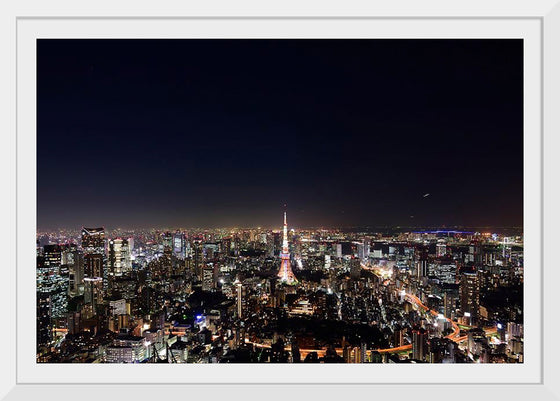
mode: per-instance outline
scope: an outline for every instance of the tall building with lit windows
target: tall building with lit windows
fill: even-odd
[[[237,314],[237,318],[240,319],[242,318],[242,306],[243,302],[242,300],[243,290],[243,286],[241,281],[237,278],[234,283],[234,284],[236,288],[236,294],[237,294],[236,298]]]
[[[416,266],[417,278],[421,279],[428,276],[428,252],[424,249],[420,249],[418,253],[418,257],[416,262]]]
[[[441,258],[447,255],[447,246],[444,240],[438,240],[436,246],[436,257]]]
[[[478,276],[476,272],[462,272],[459,289],[459,295],[461,314],[466,317],[470,317],[471,323],[477,321],[479,313],[480,302],[479,297],[480,299],[479,291],[480,293]]]
[[[47,293],[38,291],[36,298],[36,314],[37,328],[36,345],[38,350],[42,347],[48,346],[52,340],[51,311],[51,302],[50,295]]]
[[[181,232],[177,232],[173,234],[173,252],[174,256],[180,259],[185,259],[186,249],[186,243],[184,234]]]
[[[64,249],[62,255],[62,264],[68,266],[69,282],[68,294],[72,297],[83,294],[84,263],[83,256],[83,252],[79,250],[76,244],[71,244]]]
[[[120,238],[117,238],[109,240],[108,245],[108,250],[109,274],[116,276],[120,276],[124,273],[130,272],[131,268],[131,258],[128,240]]]
[[[209,264],[204,265],[202,269],[203,273],[202,282],[202,291],[212,291],[215,287],[216,280],[218,271],[218,266],[211,263],[207,263]]]
[[[105,254],[105,231],[103,227],[95,228],[89,228],[83,227],[81,234],[82,244],[82,248],[85,254]]]
[[[45,245],[43,248],[43,257],[38,257],[36,270],[37,278],[37,291],[43,293],[48,294],[50,301],[50,315],[54,318],[62,317],[67,312],[68,298],[68,289],[69,281],[67,265],[62,265],[62,247],[58,245]]]
[[[97,304],[102,303],[103,297],[103,292],[107,285],[107,272],[105,268],[105,231],[103,227],[95,228],[91,228],[83,227],[81,233],[82,247],[84,255],[84,292],[85,302],[91,305],[91,313],[96,314]]]
[[[192,242],[192,265],[194,270],[194,274],[200,283],[203,281],[203,253],[202,238],[196,237]]]
[[[98,304],[102,303],[103,299],[103,282],[104,284],[103,275],[104,277],[103,258],[101,254],[89,254],[84,256],[84,297],[85,302],[91,305],[92,314],[95,314]]]

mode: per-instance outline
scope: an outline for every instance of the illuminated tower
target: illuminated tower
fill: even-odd
[[[296,284],[297,280],[291,268],[289,250],[288,246],[287,225],[287,220],[286,213],[285,211],[284,216],[283,237],[281,257],[281,265],[278,274],[278,276],[281,282],[289,284]]]

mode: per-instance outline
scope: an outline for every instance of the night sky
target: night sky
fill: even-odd
[[[521,40],[43,40],[38,40],[37,99],[38,229],[102,226],[109,228],[262,226],[280,228],[285,203],[291,227],[326,226],[521,226],[523,218],[523,44]]]

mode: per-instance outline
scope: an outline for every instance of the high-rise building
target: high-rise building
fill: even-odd
[[[118,300],[110,301],[109,304],[110,313],[113,315],[125,315],[129,313],[126,300],[124,299],[120,299]]]
[[[232,241],[231,237],[226,237],[228,238],[222,238],[221,242],[221,246],[220,251],[224,256],[229,256],[229,255],[231,251]]]
[[[237,295],[237,318],[241,320],[242,314],[242,284],[237,278],[234,283],[236,287]]]
[[[102,302],[103,296],[103,292],[107,287],[107,272],[105,268],[105,231],[103,227],[95,228],[91,228],[83,227],[81,233],[82,247],[84,254],[84,281],[85,301],[91,304],[93,313],[95,313],[97,304]]]
[[[404,345],[404,339],[405,329],[404,329],[400,327],[396,327],[393,334],[393,346],[396,347],[400,347]]]
[[[85,254],[99,254],[104,255],[105,251],[105,232],[103,227],[97,228],[89,228],[83,227],[81,235],[82,243],[82,248]]]
[[[195,238],[192,243],[192,249],[193,267],[195,276],[201,283],[203,279],[203,255],[202,238]]]
[[[62,247],[58,245],[45,245],[43,249],[43,257],[38,257],[37,262],[37,291],[48,295],[50,302],[50,316],[56,318],[64,316],[67,312],[68,298],[68,287],[69,283],[68,266],[61,264],[62,258]]]
[[[449,318],[454,319],[456,316],[456,307],[458,296],[458,292],[457,288],[452,288],[445,291],[443,299],[444,307],[444,315]]]
[[[104,276],[104,272],[103,255],[95,253],[96,254],[86,254],[84,257],[84,278],[95,279],[100,279],[102,280]]]
[[[97,305],[103,302],[103,285],[104,281],[103,278],[105,275],[103,263],[103,255],[96,253],[92,254],[86,254],[84,257],[84,292],[85,302],[91,305],[91,310],[94,315],[97,309]]]
[[[180,232],[176,232],[173,236],[173,252],[174,256],[180,259],[184,259],[185,257],[186,248],[185,243],[185,238],[184,234]]]
[[[439,258],[446,256],[447,252],[447,248],[446,244],[444,240],[438,240],[437,244],[436,245],[436,256]]]
[[[108,273],[114,276],[120,276],[124,273],[128,272],[132,269],[131,262],[131,258],[128,240],[119,238],[109,240],[108,247],[108,253],[109,271]]]
[[[170,250],[172,249],[173,245],[173,236],[170,232],[166,232],[162,234],[162,243],[164,250],[167,248]]]
[[[46,245],[44,248],[43,253],[45,266],[50,267],[57,268],[61,265],[62,253],[62,248],[58,245]]]
[[[456,279],[457,267],[455,262],[442,260],[437,262],[434,274],[442,283],[449,284],[456,284]]]
[[[84,286],[83,282],[84,276],[84,260],[82,251],[75,249],[70,249],[66,254],[66,262],[68,266],[69,270],[69,285],[68,292],[70,296],[82,295],[84,290]]]
[[[281,259],[281,265],[278,274],[280,281],[287,284],[296,284],[297,280],[291,268],[290,256],[289,249],[288,241],[287,222],[287,216],[285,212],[284,215],[283,238],[282,247],[282,251],[280,255]]]
[[[37,340],[37,347],[38,351],[41,347],[45,347],[49,345],[52,339],[51,312],[51,304],[50,295],[47,293],[38,291],[36,299]]]
[[[360,361],[361,363],[365,363],[368,362],[367,357],[367,344],[364,342],[361,343],[360,352]]]
[[[413,355],[413,359],[421,361],[425,361],[426,357],[428,353],[428,335],[425,329],[421,328],[417,328],[413,330],[413,341],[412,347]]]
[[[203,254],[206,260],[207,259],[211,259],[215,258],[218,254],[219,250],[219,244],[215,243],[205,243],[203,247]]]
[[[459,294],[461,314],[466,317],[470,317],[471,323],[477,321],[479,312],[479,282],[477,272],[462,272],[459,289]]]
[[[202,291],[211,291],[215,288],[215,284],[217,277],[217,267],[213,263],[209,263],[204,265],[202,269],[203,273],[202,282]]]
[[[364,238],[363,242],[357,244],[358,256],[359,259],[362,260],[367,259],[369,255],[369,243],[366,238],[365,240]]]
[[[428,263],[428,254],[425,249],[420,249],[418,259],[416,263],[416,267],[417,275],[418,279],[420,279],[428,276],[429,271],[428,273],[429,268]]]
[[[274,254],[278,254],[281,253],[282,245],[282,232],[280,231],[274,231],[272,235],[273,237]]]
[[[67,325],[68,333],[74,335],[80,332],[81,330],[81,316],[80,312],[70,312],[67,316]]]
[[[350,275],[352,279],[359,279],[361,275],[361,269],[362,271],[361,264],[361,260],[353,257],[348,261],[349,265]]]

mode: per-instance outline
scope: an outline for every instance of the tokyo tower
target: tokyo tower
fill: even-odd
[[[283,238],[281,257],[281,265],[278,274],[280,281],[287,284],[296,284],[297,280],[291,268],[290,257],[288,245],[287,226],[287,217],[285,211],[284,215]]]

